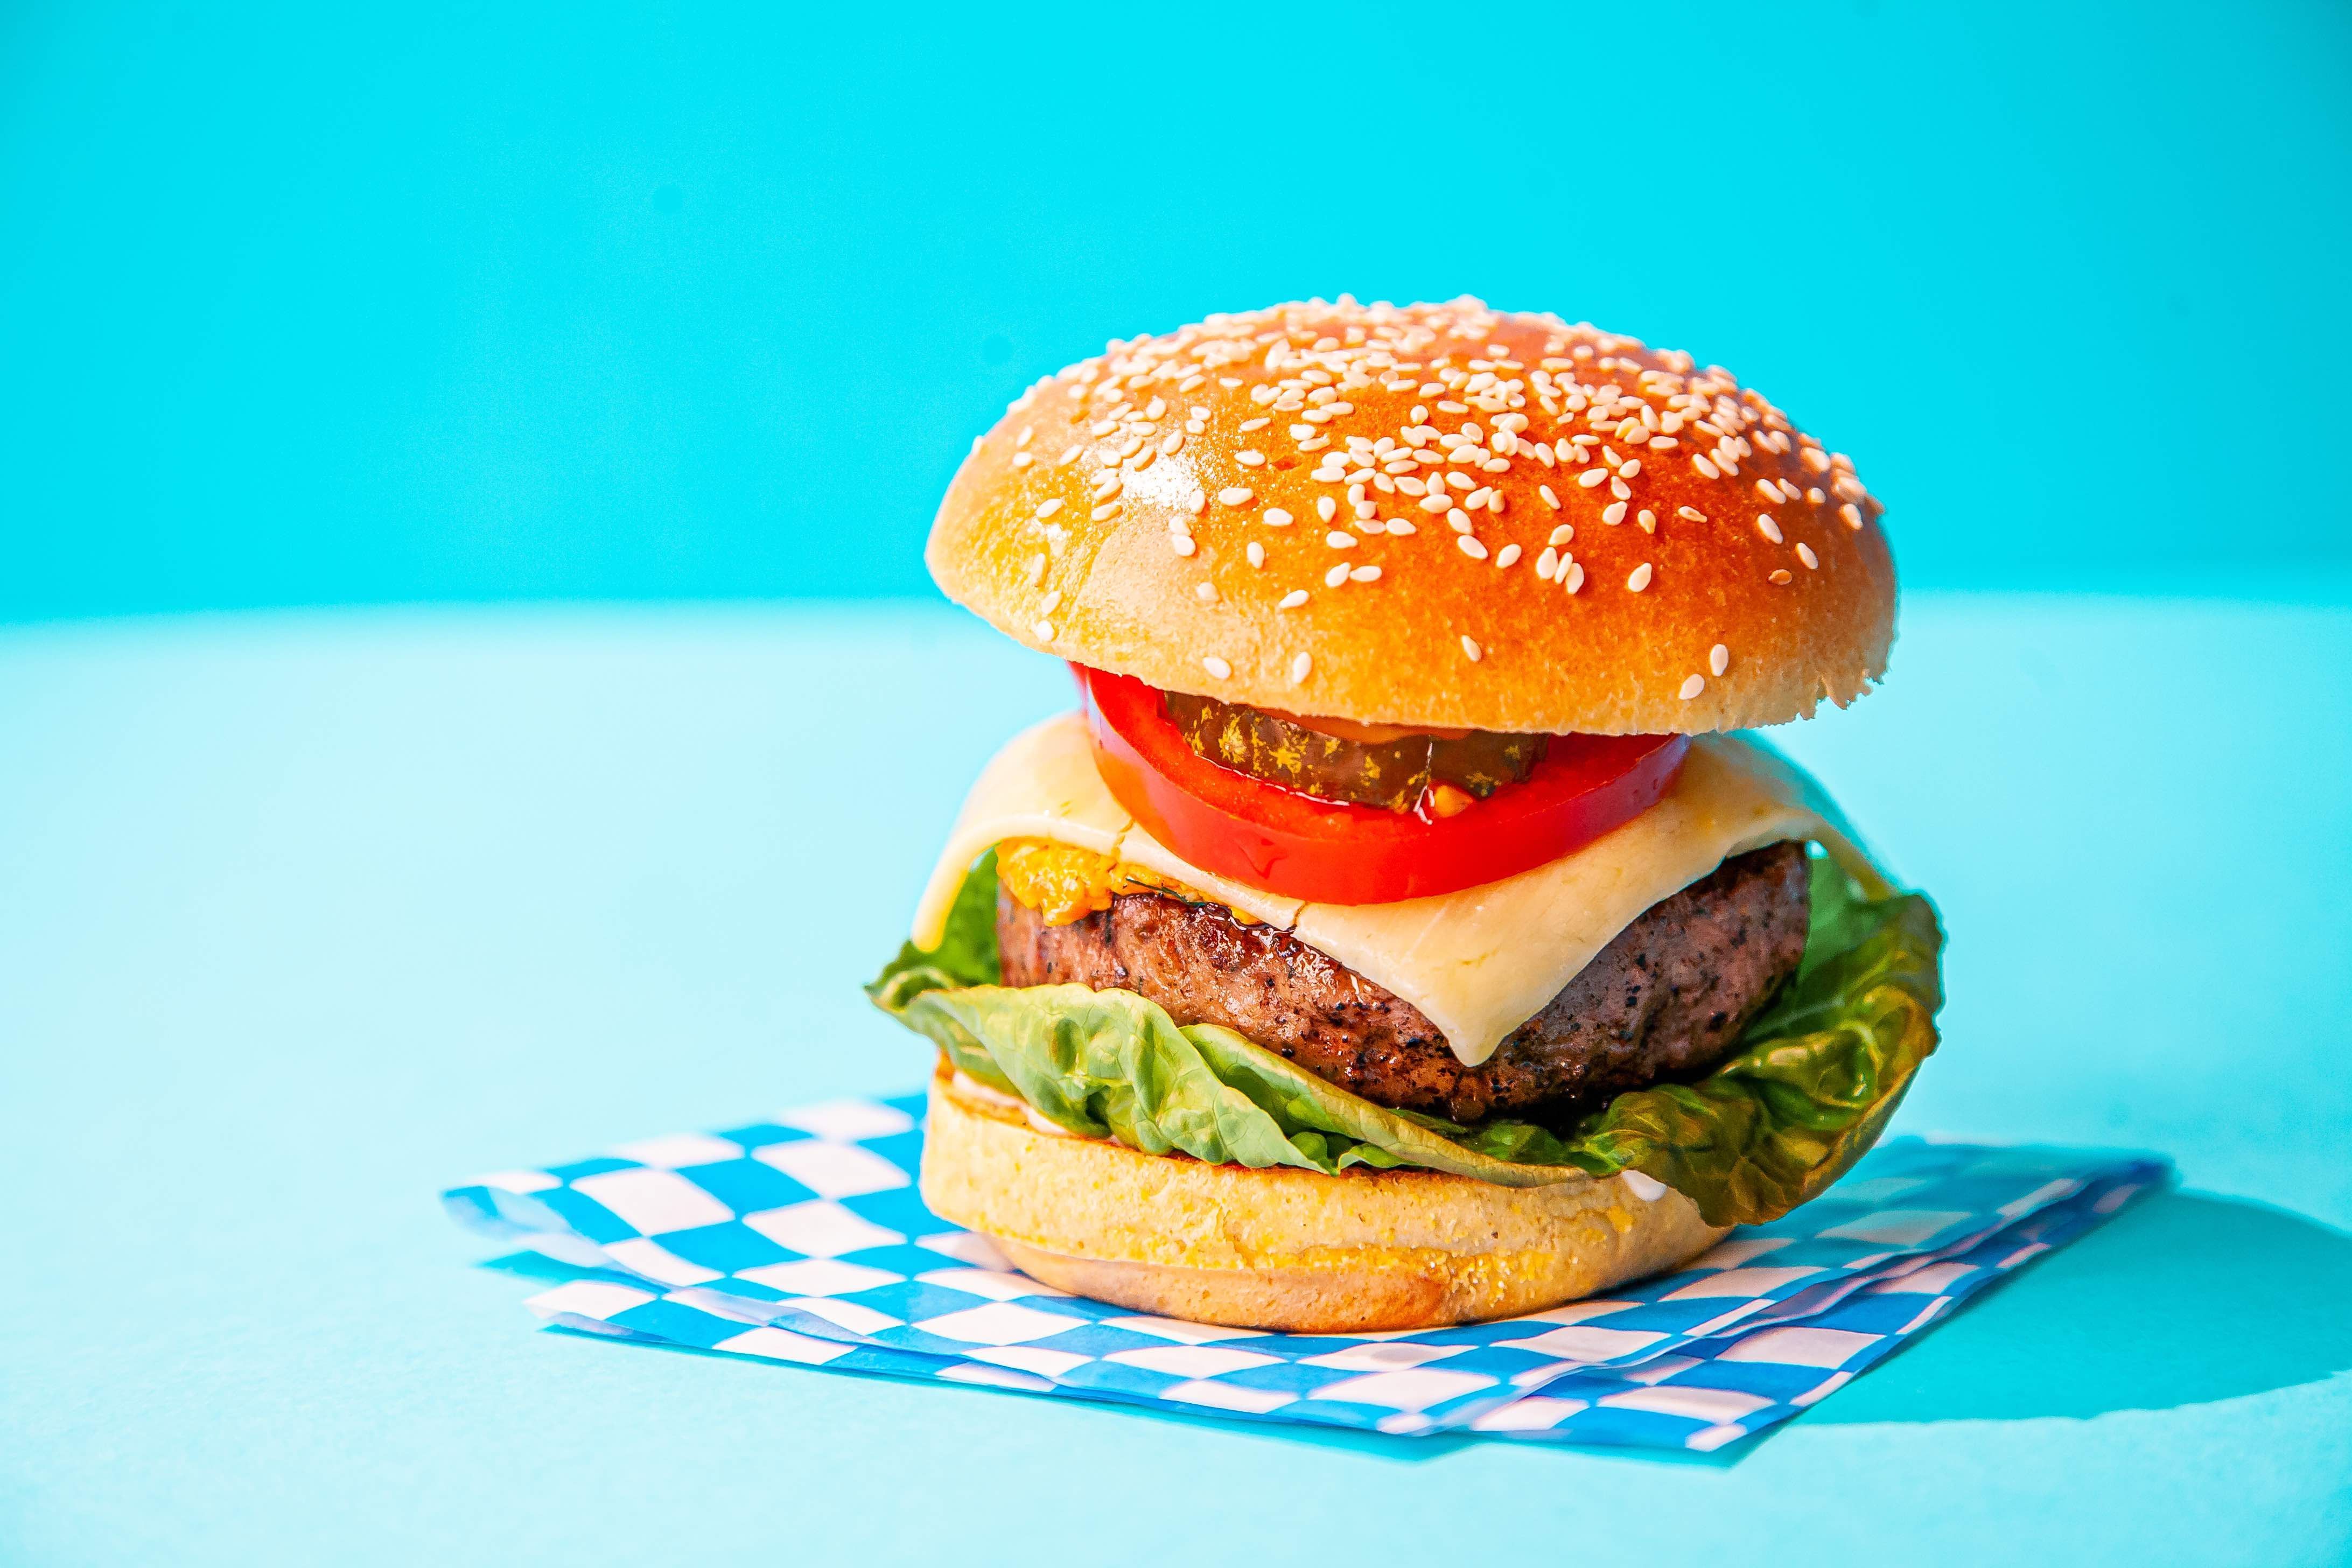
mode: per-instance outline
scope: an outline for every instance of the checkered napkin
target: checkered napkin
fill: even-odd
[[[657,1138],[568,1165],[487,1175],[443,1194],[451,1215],[469,1228],[573,1265],[579,1275],[528,1301],[549,1322],[597,1334],[856,1372],[1401,1434],[1467,1431],[1559,1442],[1713,1449],[1798,1414],[1946,1316],[1958,1301],[2093,1226],[2171,1173],[2163,1160],[2124,1153],[1895,1141],[1878,1147],[1827,1194],[1771,1225],[1741,1228],[1684,1270],[1593,1300],[1511,1321],[1412,1332],[1306,1336],[1221,1328],[1141,1315],[1050,1289],[1013,1271],[984,1239],[933,1216],[916,1193],[923,1097],[814,1105],[719,1132]]]

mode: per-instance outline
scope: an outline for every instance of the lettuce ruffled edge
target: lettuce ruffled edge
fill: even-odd
[[[1931,903],[1916,892],[1875,897],[1826,856],[1812,858],[1812,917],[1800,969],[1726,1060],[1700,1079],[1626,1092],[1563,1131],[1502,1118],[1467,1127],[1374,1104],[1222,1027],[1178,1025],[1160,1006],[1134,993],[1072,985],[1005,988],[995,931],[997,880],[992,849],[963,881],[937,948],[907,944],[866,990],[882,1009],[934,1042],[958,1069],[1076,1136],[1113,1139],[1137,1150],[1256,1167],[1285,1165],[1336,1174],[1352,1166],[1423,1168],[1516,1187],[1639,1172],[1686,1195],[1710,1225],[1755,1224],[1775,1219],[1825,1190],[1874,1142],[1937,1039],[1942,932]]]

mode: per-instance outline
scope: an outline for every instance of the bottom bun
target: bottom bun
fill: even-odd
[[[1335,1177],[1297,1168],[1254,1169],[1140,1152],[1119,1144],[1040,1131],[1022,1106],[943,1073],[932,1082],[920,1186],[924,1201],[940,1216],[992,1238],[1020,1270],[1054,1288],[1160,1316],[1238,1327],[1330,1333],[1405,1330],[1508,1317],[1541,1310],[1690,1261],[1727,1233],[1706,1224],[1687,1198],[1671,1190],[1645,1201],[1621,1176],[1517,1189],[1430,1171],[1352,1168]]]

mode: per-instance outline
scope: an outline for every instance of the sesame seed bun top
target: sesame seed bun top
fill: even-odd
[[[1124,343],[1036,383],[974,447],[936,519],[926,557],[944,592],[1022,642],[1061,658],[1235,702],[1359,721],[1542,732],[1693,732],[1777,723],[1853,700],[1885,668],[1895,589],[1879,511],[1843,456],[1828,452],[1726,371],[1554,317],[1492,311],[1477,302],[1363,307],[1343,297],[1229,316]]]

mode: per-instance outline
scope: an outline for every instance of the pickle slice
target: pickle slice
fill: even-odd
[[[1543,754],[1547,736],[1469,731],[1437,734],[1415,732],[1380,742],[1360,741],[1325,732],[1307,721],[1203,696],[1171,691],[1163,693],[1167,714],[1196,753],[1223,766],[1323,799],[1410,812],[1433,783],[1448,783],[1482,800],[1505,784],[1524,780]]]

